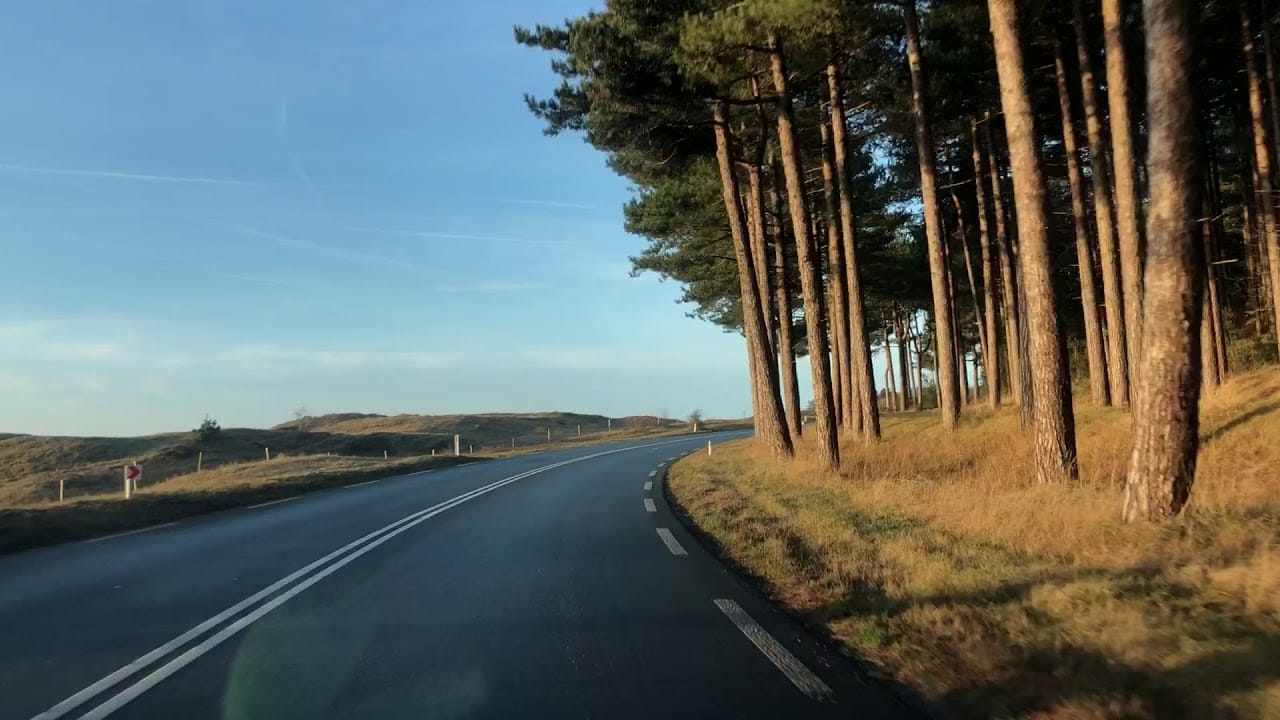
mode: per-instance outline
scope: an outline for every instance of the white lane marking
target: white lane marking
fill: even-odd
[[[649,472],[648,477],[652,478],[656,476],[657,470],[653,470]]]
[[[464,463],[453,466],[453,467],[458,468],[466,467],[472,465],[476,464],[476,462],[466,462],[468,463]]]
[[[79,544],[90,544],[122,537],[139,534],[171,526],[177,525],[178,521],[171,522],[123,532],[103,536],[80,541]]]
[[[373,531],[351,542],[298,570],[193,627],[181,635],[156,648],[86,687],[36,716],[32,720],[54,720],[65,715],[84,703],[151,665],[172,652],[283,588],[378,536],[382,536],[417,520],[431,516],[516,481],[562,466],[617,453],[676,443],[684,440],[671,440],[604,451],[540,467],[490,483],[409,515]],[[185,653],[94,709],[84,718],[104,709],[101,717],[119,707],[178,670],[231,635],[226,635],[213,644],[202,643],[203,650],[197,654]],[[110,708],[105,707],[167,668],[168,672]],[[246,623],[235,630],[243,629]]]
[[[659,468],[663,467],[667,464],[664,462],[660,462],[658,465]]]
[[[671,553],[676,556],[686,556],[687,553],[670,531],[668,528],[657,528],[657,533]]]
[[[821,680],[752,618],[732,599],[718,598],[713,601],[719,609],[736,624],[741,631],[797,688],[813,699],[821,701],[830,701],[834,699],[834,692]]]
[[[651,481],[646,481],[644,484],[644,490],[647,491],[651,491],[653,486],[653,482]]]
[[[669,458],[668,457],[668,462],[673,462],[680,456],[674,456]]]
[[[357,483],[349,484],[342,487],[346,488],[353,488],[362,486],[378,482],[378,479],[371,480]]]
[[[651,513],[656,512],[656,507],[652,498],[644,498],[644,506],[646,511]]]
[[[415,476],[430,473],[435,471],[435,469],[428,469],[411,473],[407,473],[406,476]]]
[[[253,505],[247,506],[246,509],[253,509],[265,507],[291,501],[300,499],[302,496],[299,495],[261,503]]]

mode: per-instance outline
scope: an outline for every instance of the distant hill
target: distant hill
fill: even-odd
[[[269,429],[225,428],[216,442],[200,444],[189,431],[128,438],[0,435],[0,507],[56,500],[59,480],[64,481],[68,498],[113,491],[122,486],[122,466],[134,459],[144,465],[143,485],[195,470],[197,455],[203,450],[203,467],[209,469],[230,463],[264,459],[266,447],[274,455],[328,454],[379,457],[385,452],[395,457],[452,451],[453,435],[459,434],[465,451],[472,445],[476,451],[506,449],[512,447],[546,444],[548,429],[554,442],[569,440],[597,435],[610,429],[610,418],[598,415],[552,412],[523,414],[421,415],[332,414],[289,421]],[[647,415],[612,419],[613,431],[655,428],[680,423]]]

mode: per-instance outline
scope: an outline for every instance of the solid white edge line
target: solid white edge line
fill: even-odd
[[[347,488],[353,488],[362,486],[378,482],[379,478],[367,481],[345,485],[342,487]]]
[[[405,474],[406,477],[421,475],[430,473],[435,471],[434,467],[433,469],[423,470]]]
[[[78,544],[91,544],[122,537],[139,534],[171,526],[177,525],[179,521],[174,521],[166,523],[160,524],[138,529],[103,536],[80,541]]]
[[[566,465],[607,455],[687,441],[687,439],[677,439],[609,450],[563,461],[527,471],[490,483],[409,515],[373,531],[320,558],[193,627],[184,633],[134,660],[35,716],[32,720],[54,720],[65,715],[94,697],[102,693],[249,607],[368,541],[420,519],[425,519],[480,495],[524,478]],[[98,717],[104,716],[195,659],[199,654],[191,656],[149,685]],[[88,717],[161,671],[157,671],[119,693],[82,717]],[[201,654],[232,635],[234,631],[204,649]],[[175,664],[176,659],[163,666],[167,668]],[[246,624],[237,626],[236,631],[244,627]]]
[[[651,513],[656,512],[656,507],[652,498],[644,498],[644,506],[646,511]]]
[[[688,553],[676,539],[669,529],[665,528],[657,528],[657,534],[672,554],[676,556],[686,556]]]
[[[248,506],[244,509],[256,509],[291,501],[301,499],[301,494],[296,496],[293,496],[257,504]]]
[[[644,490],[647,491],[651,491],[653,486],[653,482],[651,481],[646,481],[644,484]]]
[[[658,465],[659,468],[663,467],[667,464],[664,462],[660,462]]]
[[[713,602],[765,656],[800,690],[814,700],[823,701],[834,701],[834,692],[816,675],[805,666],[789,651],[752,618],[733,599],[717,598]]]
[[[649,472],[648,477],[655,477],[657,472],[656,470],[653,470]]]

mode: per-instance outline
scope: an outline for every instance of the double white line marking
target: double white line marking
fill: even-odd
[[[95,697],[115,687],[133,675],[150,667],[172,653],[283,589],[289,588],[235,620],[82,715],[82,720],[106,717],[276,608],[339,569],[407,530],[445,511],[519,480],[567,465],[607,455],[684,441],[673,440],[604,451],[540,467],[499,480],[414,513],[365,535],[298,570],[193,627],[181,635],[156,648],[37,715],[33,720],[53,720],[64,716]]]

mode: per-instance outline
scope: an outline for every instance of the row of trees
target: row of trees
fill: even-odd
[[[840,433],[875,441],[881,432],[872,354],[879,343],[885,352],[887,408],[922,407],[930,394],[945,428],[954,429],[962,404],[981,396],[994,408],[1007,401],[1021,406],[1039,482],[1072,482],[1077,477],[1072,382],[1077,377],[1093,403],[1133,407],[1134,439],[1123,510],[1127,520],[1175,515],[1186,502],[1194,473],[1199,393],[1228,373],[1228,341],[1274,342],[1280,319],[1280,264],[1272,160],[1280,127],[1269,13],[1251,0],[1044,1],[972,0],[881,2],[857,0],[610,0],[606,9],[554,26],[516,29],[517,41],[557,53],[551,67],[563,80],[550,98],[526,98],[549,132],[582,131],[640,191],[626,207],[627,228],[652,241],[633,266],[680,280],[697,315],[742,332],[746,340],[758,438],[785,459],[805,432],[824,467],[840,467]],[[807,355],[814,393],[812,426],[802,425],[796,359]]]

